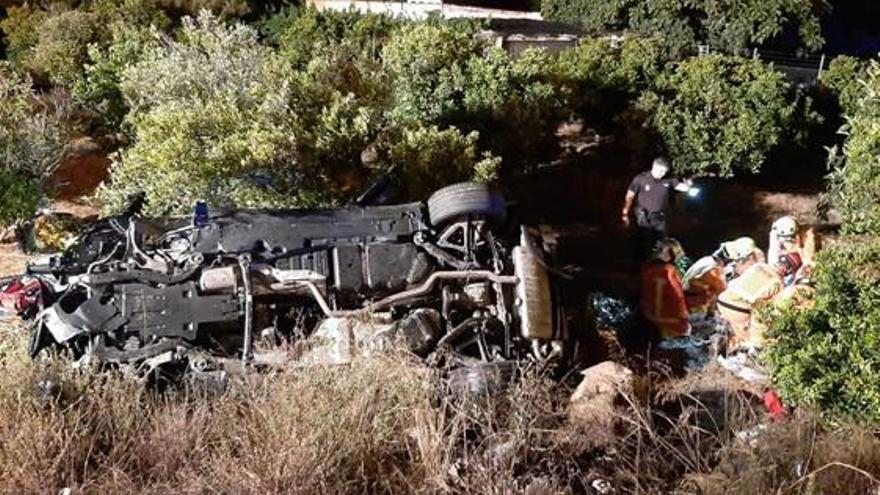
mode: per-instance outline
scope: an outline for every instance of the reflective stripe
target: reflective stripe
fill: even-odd
[[[722,306],[731,310],[739,312],[746,314],[751,314],[753,310],[749,309],[740,307],[726,302],[720,299],[717,300],[718,305]]]

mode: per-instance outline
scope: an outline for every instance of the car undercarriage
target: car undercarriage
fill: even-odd
[[[255,349],[258,343],[304,342],[331,331],[332,322],[353,321],[365,329],[359,340],[401,345],[421,357],[454,356],[459,362],[508,364],[528,360],[543,363],[567,363],[576,358],[578,339],[562,304],[563,291],[547,250],[533,229],[510,223],[503,198],[482,183],[459,183],[439,190],[426,201],[395,205],[316,209],[210,211],[204,204],[197,204],[192,218],[144,219],[136,200],[126,213],[93,223],[66,251],[31,265],[20,287],[39,288],[39,296],[16,308],[23,317],[32,321],[29,351],[34,358],[46,350],[62,349],[74,359],[133,369],[140,377],[170,370],[204,372],[217,369],[216,363],[234,361],[248,366],[270,361]]]

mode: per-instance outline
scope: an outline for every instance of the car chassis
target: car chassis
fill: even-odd
[[[265,361],[254,351],[256,339],[306,340],[320,321],[346,319],[384,321],[377,331],[387,340],[399,340],[421,357],[442,351],[468,362],[507,363],[528,359],[545,363],[570,359],[577,349],[559,300],[561,294],[543,244],[532,228],[520,227],[513,246],[497,234],[507,215],[503,199],[482,183],[460,183],[438,190],[428,201],[386,206],[350,206],[336,209],[236,210],[208,212],[201,204],[192,218],[149,220],[138,215],[142,205],[136,201],[126,213],[91,224],[74,244],[63,253],[30,265],[27,273],[43,290],[37,308],[18,308],[23,317],[33,319],[29,347],[32,357],[49,348],[64,348],[76,358],[135,368],[144,374],[160,369],[207,369],[196,355],[255,364]]]

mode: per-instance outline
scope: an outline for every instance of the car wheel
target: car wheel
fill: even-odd
[[[429,219],[434,226],[441,226],[453,219],[464,216],[471,215],[487,216],[495,220],[502,220],[505,215],[505,208],[503,199],[499,194],[494,194],[486,184],[474,182],[464,182],[451,185],[438,190],[427,200]]]

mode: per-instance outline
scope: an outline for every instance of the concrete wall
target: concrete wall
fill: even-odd
[[[538,20],[542,19],[539,12],[527,12],[445,4],[440,0],[393,2],[342,0],[306,0],[307,4],[319,10],[329,10],[344,11],[353,10],[363,13],[374,13],[414,19],[425,19],[432,13],[438,13],[445,18],[480,18],[513,19],[527,19]]]

